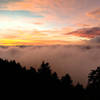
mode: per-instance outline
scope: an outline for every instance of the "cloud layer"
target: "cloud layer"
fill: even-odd
[[[59,75],[60,76],[64,75],[66,73],[70,73],[70,74],[74,80],[74,84],[75,83],[79,81],[85,85],[86,85],[87,81],[88,74],[90,71],[90,70],[94,69],[98,66],[100,65],[100,46],[78,46],[69,45],[65,46],[41,46],[25,47],[21,46],[23,47],[1,47],[0,50],[0,57],[6,59],[12,60],[14,59],[18,62],[20,62],[23,66],[27,66],[28,69],[30,67],[28,66],[33,66],[37,68],[38,68],[42,61],[44,61],[44,60],[49,62],[53,71],[56,71]]]

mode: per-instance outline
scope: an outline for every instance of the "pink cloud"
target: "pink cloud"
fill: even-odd
[[[91,28],[85,28],[81,29],[68,33],[64,34],[67,35],[73,35],[81,37],[93,38],[100,35],[100,27],[93,27]]]
[[[92,18],[99,19],[100,21],[100,8],[98,8],[92,11],[87,13],[87,17],[88,16]]]

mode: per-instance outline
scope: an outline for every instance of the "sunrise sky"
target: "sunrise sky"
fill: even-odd
[[[100,34],[100,0],[0,0],[0,45],[6,45],[10,46],[15,45],[40,45],[47,44],[45,45],[54,44],[67,44],[84,43],[84,41],[87,41],[93,39],[95,40]]]

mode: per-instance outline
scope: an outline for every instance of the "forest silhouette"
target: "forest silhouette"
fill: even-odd
[[[100,67],[96,67],[98,68],[95,70],[91,70],[88,76],[88,83],[86,88],[84,88],[82,84],[78,83],[76,84],[78,85],[73,85],[73,81],[70,76],[71,75],[67,74],[60,79],[57,74],[57,73],[52,71],[50,68],[50,67],[49,63],[45,62],[42,62],[39,69],[37,71],[34,67],[30,67],[30,69],[26,69],[26,67],[22,67],[19,63],[16,63],[16,61],[11,61],[0,59],[0,72],[1,86],[5,92],[5,93],[9,93],[10,91],[13,93],[15,93],[17,90],[16,98],[20,92],[20,94],[24,93],[24,97],[29,94],[30,94],[30,98],[31,97],[34,99],[36,96],[37,98],[40,97],[41,99],[45,99],[47,100],[51,98],[52,99],[53,99],[55,95],[56,99],[58,98],[61,98],[65,100],[73,100],[73,98],[77,100],[99,100],[100,98]],[[46,97],[47,96],[49,97]]]

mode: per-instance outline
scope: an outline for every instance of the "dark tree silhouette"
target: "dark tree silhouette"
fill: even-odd
[[[50,67],[49,63],[42,62],[42,63],[39,69],[38,70],[34,69],[36,68],[30,67],[30,69],[26,69],[26,67],[22,67],[19,63],[16,63],[16,61],[11,61],[0,59],[0,81],[1,85],[0,86],[4,89],[1,91],[6,91],[3,93],[10,93],[12,96],[14,92],[17,98],[19,95],[17,94],[21,94],[21,96],[23,92],[24,93],[24,97],[28,95],[30,95],[27,97],[32,97],[33,100],[36,96],[36,98],[41,97],[41,99],[53,99],[55,95],[56,99],[61,98],[62,100],[64,99],[68,100],[66,99],[72,100],[70,99],[83,100],[99,100],[100,98],[100,67],[96,67],[98,68],[96,70],[92,70],[89,74],[88,78],[88,83],[87,88],[83,88],[83,84],[82,86],[79,82],[76,86],[73,85],[73,81],[70,76],[69,74],[65,74],[65,76],[63,76],[60,80],[56,72],[53,72]],[[15,93],[16,92],[18,93]],[[49,97],[46,97],[47,96]]]
[[[85,100],[87,98],[85,92],[85,91],[82,84],[78,83],[77,84],[75,87],[75,91],[74,89],[75,93],[75,97],[79,100]]]
[[[68,75],[70,74],[66,74],[66,75],[62,77],[61,82],[63,86],[68,88],[72,87],[72,80],[70,76]]]
[[[51,73],[52,75],[51,70],[49,64],[49,63],[42,62],[41,66],[38,70],[39,75],[44,78],[46,78],[51,77]]]
[[[92,70],[88,77],[89,79],[88,83],[90,84],[88,85],[93,85],[95,89],[96,88],[100,88],[100,67],[96,67],[98,68],[96,70]]]
[[[92,70],[89,75],[88,78],[88,83],[87,90],[91,98],[91,99],[96,100],[99,98],[100,98],[100,67],[96,67],[98,68],[96,70]]]

